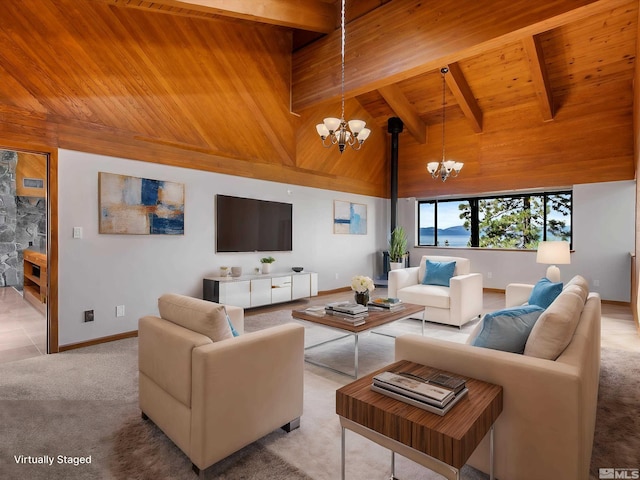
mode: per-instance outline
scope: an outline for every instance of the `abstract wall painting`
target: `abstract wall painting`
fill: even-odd
[[[103,172],[99,172],[99,233],[104,234],[165,235],[184,235],[184,184],[165,181],[141,178]]]
[[[334,234],[348,234],[367,235],[367,205],[344,201],[334,200]]]

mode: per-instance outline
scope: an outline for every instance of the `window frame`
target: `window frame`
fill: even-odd
[[[544,206],[542,214],[542,241],[547,241],[548,225],[548,215],[547,208],[550,196],[561,195],[570,195],[568,226],[570,248],[573,249],[573,189],[562,189],[560,190],[552,190],[494,194],[464,197],[436,198],[417,200],[416,247],[439,248],[474,248],[486,250],[500,250],[500,248],[479,247],[480,232],[479,211],[479,205],[482,200],[492,200],[504,198],[513,199],[532,197],[542,197]],[[471,229],[470,234],[470,246],[462,247],[443,246],[438,244],[438,202],[467,202],[470,206]],[[422,204],[433,204],[434,225],[434,244],[421,244],[420,236]],[[528,248],[509,248],[509,250],[526,251],[535,250]]]

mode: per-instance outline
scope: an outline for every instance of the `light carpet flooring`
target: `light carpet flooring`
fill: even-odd
[[[3,426],[3,438],[0,442],[0,478],[23,478],[36,479],[129,478],[114,473],[112,462],[114,433],[131,424],[140,422],[137,404],[136,363],[137,339],[133,338],[55,355],[12,362],[0,366],[0,394],[4,408],[0,409],[0,422]],[[310,477],[319,480],[340,478],[340,429],[335,410],[335,390],[352,381],[349,377],[309,364],[305,364],[305,406],[301,428],[289,434],[277,430],[257,442],[257,447],[278,456]],[[347,479],[388,478],[390,458],[388,451],[354,434],[347,432]],[[640,352],[640,341],[628,308],[603,303],[603,347]],[[246,311],[246,331],[255,331],[290,319],[289,310],[353,297],[349,292]],[[14,464],[11,457],[16,454],[35,455],[44,453],[93,455],[93,464],[84,470],[74,467],[53,470]],[[359,344],[361,375],[393,361],[393,338],[374,334],[363,335]],[[344,346],[353,339],[345,339],[312,352],[316,359],[346,369],[352,367],[352,350]],[[153,480],[183,478],[194,479],[188,460],[169,442],[165,442],[168,456],[176,459],[169,470],[154,473]],[[461,329],[428,323],[426,335],[462,342],[473,328],[473,323]],[[400,457],[396,465],[399,478],[408,479],[434,480],[442,478]],[[391,335],[420,331],[420,322],[404,320],[379,329]],[[305,324],[307,341],[314,342],[333,334],[321,327]],[[504,294],[486,293],[484,299],[485,312],[504,306]],[[234,478],[223,471],[223,462],[207,470],[206,478]],[[485,475],[465,466],[462,478],[468,480],[486,479]],[[132,456],[135,466],[146,459]],[[293,474],[278,478],[301,478]],[[376,290],[376,295],[385,295],[385,290]],[[246,478],[266,478],[259,475]]]

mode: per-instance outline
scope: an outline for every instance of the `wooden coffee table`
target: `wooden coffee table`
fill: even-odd
[[[391,468],[394,477],[394,454],[398,453],[452,480],[459,479],[459,471],[487,433],[490,432],[490,478],[493,479],[493,425],[502,410],[503,391],[501,386],[466,377],[468,392],[449,412],[441,416],[373,391],[371,387],[374,375],[384,371],[407,372],[424,377],[441,370],[403,360],[365,376],[336,391],[336,412],[339,416],[342,428],[342,479],[345,480],[345,429],[351,430],[392,451]]]
[[[329,314],[322,316],[315,315],[303,310],[296,310],[292,311],[292,317],[301,320],[324,326],[345,333],[345,335],[305,347],[305,351],[350,336],[354,336],[354,373],[352,374],[332,367],[324,363],[316,362],[309,358],[305,357],[306,362],[329,369],[335,372],[350,376],[353,378],[358,378],[358,338],[360,334],[371,331],[373,329],[399,320],[417,315],[421,315],[422,325],[422,334],[424,334],[424,306],[411,304],[403,304],[403,308],[395,311],[383,310],[370,310],[363,325],[354,326],[337,316],[333,316]]]

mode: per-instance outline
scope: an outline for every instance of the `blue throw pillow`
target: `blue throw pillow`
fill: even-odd
[[[563,285],[561,282],[555,283],[546,278],[543,278],[535,285],[530,295],[528,303],[531,305],[537,305],[545,309],[549,306],[562,291]]]
[[[453,276],[456,264],[456,261],[446,262],[433,262],[429,260],[426,260],[426,272],[422,284],[431,285],[450,286],[450,280]]]
[[[235,329],[225,308],[225,313],[228,323],[229,326],[232,333],[233,337],[237,337],[240,335]]]
[[[493,312],[485,315],[481,331],[472,343],[472,345],[480,347],[522,354],[524,351],[525,345],[532,329],[539,317],[545,310],[537,305],[527,305],[525,306],[513,307]]]

